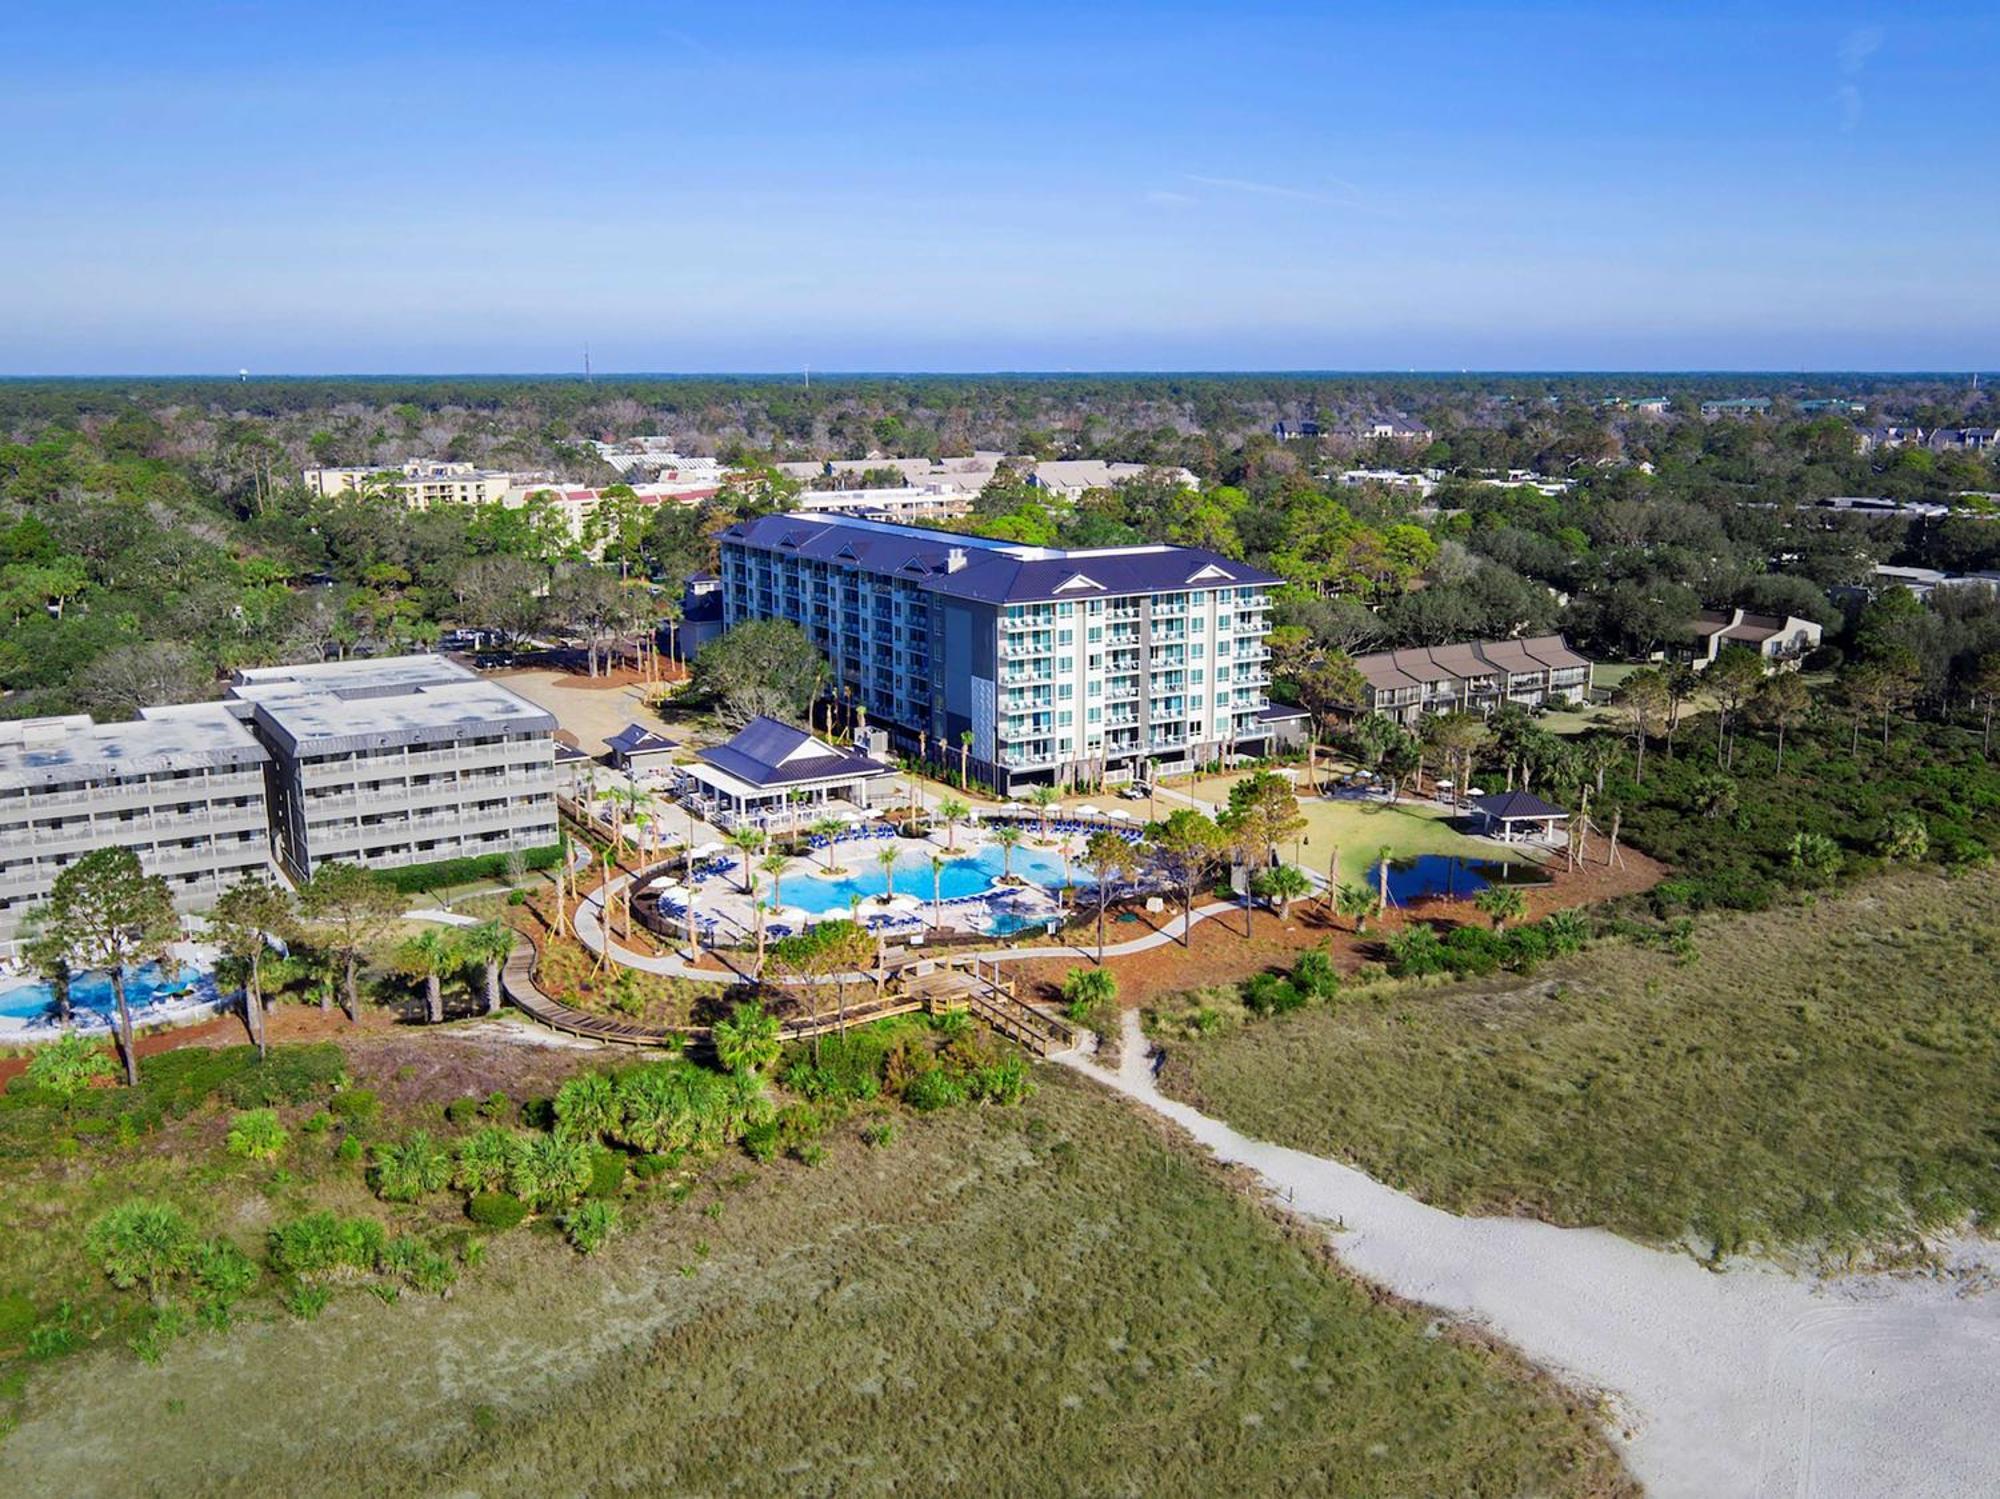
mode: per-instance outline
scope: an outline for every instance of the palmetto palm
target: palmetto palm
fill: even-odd
[[[894,897],[893,881],[898,855],[894,849],[884,849],[877,854],[876,861],[883,872],[885,883],[883,898],[886,903]]]
[[[766,844],[766,835],[759,829],[748,827],[740,827],[730,834],[728,841],[741,852],[745,894],[751,893],[754,857]]]
[[[758,863],[758,868],[771,878],[771,887],[772,891],[771,904],[775,906],[782,904],[782,892],[781,881],[790,859],[782,853],[773,852],[764,856]]]
[[[399,963],[406,972],[424,982],[427,1020],[433,1024],[442,1022],[444,1015],[441,987],[443,976],[459,967],[461,959],[455,937],[442,928],[430,928],[405,941],[398,950]]]
[[[845,830],[845,824],[834,818],[823,818],[813,823],[809,829],[810,833],[825,840],[825,867],[830,873],[835,868],[834,859],[834,840]]]
[[[1003,879],[1011,879],[1011,858],[1014,848],[1019,845],[1023,838],[1023,834],[1020,828],[1011,824],[1005,824],[994,830],[994,840],[1001,848],[1003,855]]]
[[[502,968],[513,950],[514,932],[500,921],[489,921],[463,931],[460,938],[460,951],[464,959],[481,967],[484,984],[486,1011],[490,1015],[500,1008]]]
[[[1045,841],[1048,837],[1050,817],[1053,809],[1060,801],[1060,794],[1053,785],[1038,785],[1030,791],[1028,799],[1037,810],[1040,817],[1040,835]]]
[[[965,802],[948,796],[939,802],[937,809],[938,816],[945,822],[947,830],[947,851],[955,852],[955,827],[968,817],[971,809]]]

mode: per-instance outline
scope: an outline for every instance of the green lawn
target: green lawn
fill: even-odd
[[[2000,1020],[1994,1005],[1994,964],[2000,952],[2000,891],[1990,879],[1909,875],[1880,880],[1809,907],[1707,920],[1694,928],[1692,961],[1655,946],[1604,944],[1525,979],[1432,989],[1402,988],[1176,1045],[1165,1074],[1169,1088],[1262,1137],[1351,1161],[1377,1177],[1455,1211],[1534,1214],[1565,1224],[1600,1224],[1641,1239],[1742,1247],[1878,1245],[1917,1226],[2000,1216]]]
[[[1359,881],[1385,846],[1393,860],[1435,853],[1476,859],[1521,858],[1520,852],[1458,832],[1437,804],[1399,799],[1394,805],[1376,795],[1361,798],[1302,798],[1299,806],[1307,824],[1304,840],[1296,852],[1297,859],[1321,874],[1326,871],[1332,849],[1339,847],[1342,882]],[[1229,786],[1243,777],[1239,773],[1172,785],[1172,789],[1218,807],[1226,805]],[[1163,797],[1159,808],[1163,816],[1181,803]],[[1293,845],[1280,850],[1286,860],[1295,858]]]
[[[449,1299],[343,1296],[315,1323],[272,1319],[181,1340],[154,1369],[109,1345],[38,1373],[1,1455],[11,1495],[668,1494],[1324,1494],[1601,1495],[1634,1493],[1586,1408],[1471,1339],[1430,1335],[1428,1315],[1381,1301],[1332,1266],[1317,1235],[1287,1230],[1142,1119],[1085,1081],[1043,1068],[1040,1092],[1019,1110],[964,1110],[905,1122],[892,1144],[870,1149],[845,1130],[822,1165],[726,1163],[682,1205],[627,1206],[632,1228],[591,1261],[528,1229],[503,1236]]]

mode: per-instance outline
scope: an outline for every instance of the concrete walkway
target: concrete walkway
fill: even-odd
[[[1898,1495],[1906,1499],[2000,1493],[2000,1408],[1992,1373],[2000,1364],[2000,1292],[1991,1291],[1990,1245],[1974,1240],[1953,1247],[1961,1276],[1806,1279],[1754,1262],[1712,1273],[1684,1254],[1651,1249],[1600,1230],[1566,1229],[1527,1219],[1462,1218],[1425,1205],[1335,1161],[1260,1141],[1159,1092],[1136,1011],[1126,1011],[1119,1070],[1108,1073],[1074,1051],[1055,1058],[1179,1125],[1223,1161],[1255,1170],[1276,1202],[1324,1222],[1345,1264],[1391,1291],[1488,1328],[1538,1363],[1589,1389],[1607,1392],[1613,1441],[1652,1494],[1709,1498]]]
[[[1240,903],[1213,902],[1194,908],[1191,922],[1176,916],[1166,927],[1120,943],[1107,943],[1103,951],[1106,959],[1142,952],[1180,940],[1184,931],[1203,921],[1241,913]],[[626,948],[613,939],[610,943],[611,960],[642,971],[711,982],[727,981],[729,974],[696,966],[679,954],[647,955]],[[574,927],[578,939],[593,953],[603,950],[606,940],[602,917],[605,894],[622,890],[634,877],[624,874],[585,898],[575,912]],[[1029,947],[1011,947],[977,954],[981,961],[1006,963],[1047,959],[1094,962],[1098,953],[1094,944],[1047,944]],[[865,971],[830,976],[820,982],[854,981],[871,978]],[[940,959],[950,956],[950,950],[942,947],[935,952]],[[912,950],[921,956],[928,954],[921,948]]]

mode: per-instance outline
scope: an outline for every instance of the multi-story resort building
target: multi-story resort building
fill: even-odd
[[[135,850],[145,871],[165,879],[183,910],[203,906],[246,873],[269,870],[271,859],[265,788],[267,752],[223,703],[147,708],[137,721],[97,725],[86,714],[0,723],[0,939],[14,939],[63,869],[98,847],[123,846]]]
[[[1414,724],[1425,714],[1463,710],[1486,714],[1507,701],[1528,706],[1584,700],[1590,684],[1591,662],[1568,647],[1560,636],[1553,635],[1514,640],[1477,642],[1379,652],[1356,657],[1353,663],[1366,683],[1364,710],[1382,713],[1404,724]]]
[[[377,483],[394,492],[409,508],[428,509],[434,505],[501,503],[511,490],[530,477],[503,471],[481,469],[472,463],[411,459],[396,467],[359,466],[306,469],[302,476],[306,488],[318,497],[329,498],[360,492]]]
[[[556,720],[535,705],[439,656],[409,656],[240,671],[229,694],[270,756],[269,803],[278,856],[289,875],[302,880],[327,860],[351,861],[378,868],[415,866],[454,858],[548,849],[558,842],[553,732]]]
[[[1022,785],[1133,777],[1151,762],[1168,771],[1267,747],[1267,594],[1276,576],[1212,552],[1162,545],[1079,550],[1044,548],[843,516],[771,515],[732,526],[719,537],[726,625],[773,618],[797,622],[829,660],[837,688],[889,734],[897,749],[956,766],[968,734],[967,762],[976,777],[1007,793]]]

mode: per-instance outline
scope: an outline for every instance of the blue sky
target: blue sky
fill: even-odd
[[[11,0],[0,50],[0,373],[557,370],[577,367],[586,340],[598,370],[1315,368],[1967,368],[2000,365],[2000,206],[1988,147],[2000,79],[2000,6],[1707,5],[887,4],[231,3]]]

